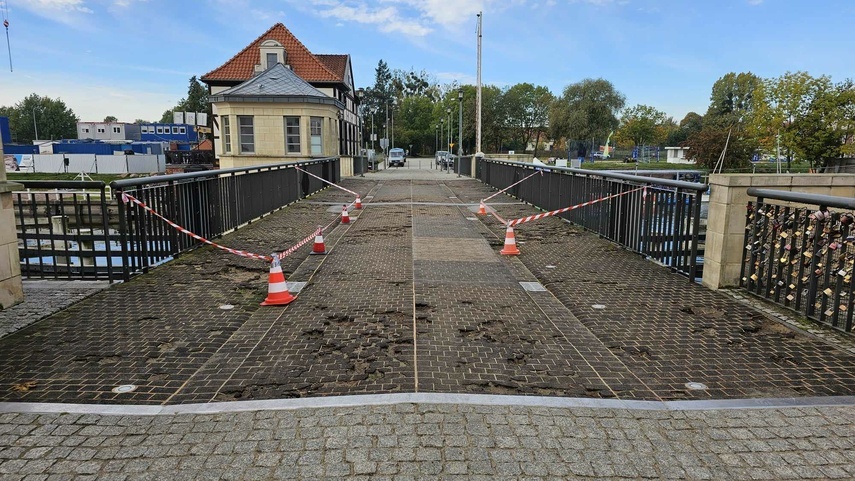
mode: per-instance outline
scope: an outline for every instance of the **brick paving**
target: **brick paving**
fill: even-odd
[[[498,256],[505,230],[493,217],[475,217],[477,202],[491,190],[478,182],[410,165],[342,181],[362,196],[365,209],[350,212],[354,221],[325,233],[328,256],[308,256],[309,246],[282,261],[288,281],[307,283],[289,307],[258,308],[266,293],[267,265],[203,247],[126,283],[112,286],[45,318],[0,320],[0,325],[27,326],[0,338],[0,403],[0,445],[0,479],[61,479],[66,475],[98,478],[197,478],[202,471],[224,479],[261,479],[269,477],[476,477],[749,478],[762,479],[851,477],[853,403],[831,409],[813,407],[685,412],[662,406],[653,410],[564,409],[523,406],[431,405],[424,403],[288,410],[241,415],[73,416],[22,414],[19,402],[149,406],[192,406],[196,403],[394,393],[461,393],[653,401],[848,396],[855,394],[855,352],[849,339],[821,338],[790,328],[745,303],[704,288],[554,217],[516,228],[521,257]],[[260,253],[283,250],[335,217],[352,195],[329,188],[221,239],[225,245]],[[536,209],[499,195],[494,208],[506,218],[536,213]],[[641,439],[646,441],[627,464],[621,445]],[[438,459],[397,459],[402,448]],[[138,386],[132,393],[116,394],[110,389],[129,382]],[[545,291],[524,291],[519,282],[541,283]],[[465,436],[443,435],[445,427],[468,430]],[[294,417],[311,433],[295,435]],[[706,390],[688,390],[687,382],[704,382]],[[315,429],[332,419],[343,429]],[[472,412],[490,421],[470,424]],[[576,430],[555,429],[559,422],[574,426]],[[394,430],[412,424],[412,432]]]

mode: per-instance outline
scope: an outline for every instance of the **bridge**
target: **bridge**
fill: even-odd
[[[211,247],[198,248],[121,283],[114,284],[0,339],[0,473],[107,475],[111,472],[194,476],[239,465],[244,477],[431,476],[738,478],[854,477],[855,347],[845,336],[811,334],[781,320],[787,316],[755,301],[705,288],[668,267],[554,215],[515,227],[519,256],[500,255],[508,233],[498,218],[515,219],[543,212],[504,193],[490,200],[488,215],[478,215],[480,201],[496,192],[481,181],[434,169],[433,159],[409,159],[406,166],[339,180],[339,185],[360,195],[363,209],[351,209],[349,225],[336,220],[353,195],[330,186],[215,240],[224,247],[265,255],[286,250],[331,221],[323,236],[327,255],[310,255],[310,244],[281,259],[295,301],[286,306],[259,307],[268,287],[269,263]],[[67,445],[66,456],[35,456],[33,449]],[[1,323],[13,322],[4,311]]]

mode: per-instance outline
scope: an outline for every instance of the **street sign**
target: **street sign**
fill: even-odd
[[[389,142],[388,139],[384,138],[382,140],[381,138],[379,142],[381,147],[385,151],[388,146]]]

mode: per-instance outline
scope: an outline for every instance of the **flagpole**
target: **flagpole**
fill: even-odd
[[[482,11],[477,14],[478,19],[477,28],[477,75],[476,98],[476,129],[475,150],[476,156],[484,157],[481,149],[482,127],[482,118],[481,114],[482,106],[481,64],[482,36]]]

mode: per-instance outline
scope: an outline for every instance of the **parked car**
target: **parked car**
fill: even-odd
[[[388,161],[388,166],[403,166],[405,161],[404,149],[398,148],[393,148],[389,150]]]
[[[436,151],[435,157],[435,161],[436,165],[444,165],[445,159],[445,157],[450,153],[447,151]]]
[[[445,167],[449,167],[453,168],[455,164],[457,157],[457,156],[453,154],[450,154],[446,156],[445,157],[442,165]]]

